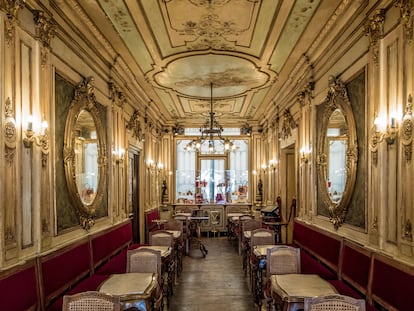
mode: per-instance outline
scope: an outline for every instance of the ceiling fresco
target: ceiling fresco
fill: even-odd
[[[298,57],[304,54],[342,1],[300,0],[283,1],[279,0],[100,0],[77,1],[102,34],[125,61],[131,65],[131,71],[135,76],[143,90],[160,111],[164,122],[180,122],[184,124],[199,123],[200,116],[207,116],[210,108],[211,82],[213,85],[214,109],[221,118],[231,126],[261,119],[273,102],[272,97],[286,81],[298,62]]]

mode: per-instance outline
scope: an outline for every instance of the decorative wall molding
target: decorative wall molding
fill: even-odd
[[[280,136],[281,139],[286,139],[291,136],[292,136],[292,130],[296,128],[297,126],[291,113],[289,109],[286,109],[283,114],[283,118],[281,131]]]
[[[413,8],[414,5],[413,0],[396,0],[394,5],[399,8],[400,8],[400,12],[401,22],[404,28],[404,36],[407,41],[410,45],[413,39],[413,23],[414,19],[412,14]]]
[[[9,46],[14,42],[15,34],[15,25],[17,22],[17,17],[19,10],[23,8],[25,3],[25,0],[1,0],[0,3],[0,8],[6,11],[7,15],[7,19],[5,21],[5,35],[6,41]]]
[[[111,81],[111,82],[108,83],[109,87],[109,93],[110,99],[111,99],[113,104],[121,108],[124,108],[127,103],[127,99],[125,95],[115,83]]]
[[[47,17],[43,11],[34,11],[34,19],[36,30],[36,35],[38,39],[42,44],[41,53],[41,65],[43,69],[47,62],[47,56],[50,50],[50,45],[51,39],[55,36],[56,32],[56,26],[54,22],[51,18]]]
[[[383,37],[384,34],[383,27],[385,19],[385,9],[378,9],[375,13],[366,23],[364,26],[364,30],[365,34],[369,36],[370,42],[370,46],[373,60],[374,64],[378,65],[379,61],[379,42]]]
[[[10,166],[14,160],[15,156],[16,148],[16,141],[17,137],[16,132],[16,122],[14,118],[14,110],[13,105],[10,99],[11,98],[7,98],[5,105],[5,114],[4,127],[5,149],[5,155],[6,161]]]
[[[407,104],[405,109],[405,113],[403,117],[402,122],[400,129],[400,136],[403,147],[405,158],[407,163],[410,163],[412,158],[412,150],[413,132],[413,128],[412,103],[413,99],[412,98],[411,93],[408,97]]]
[[[406,240],[411,241],[413,240],[412,233],[412,225],[410,219],[407,219],[403,227],[403,238]]]
[[[143,141],[144,139],[144,134],[141,126],[140,117],[139,111],[136,109],[128,122],[126,127],[127,129],[132,131],[132,136],[140,141]]]

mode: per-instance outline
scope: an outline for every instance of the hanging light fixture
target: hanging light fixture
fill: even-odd
[[[215,117],[215,114],[213,110],[213,83],[210,83],[211,94],[210,95],[210,107],[209,118],[202,127],[200,127],[201,136],[187,144],[188,145],[184,148],[189,151],[194,149],[199,152],[204,142],[208,141],[208,149],[209,153],[215,153],[215,140],[218,140],[222,142],[224,147],[225,152],[228,152],[235,148],[235,145],[227,138],[222,137],[223,128],[218,122]]]

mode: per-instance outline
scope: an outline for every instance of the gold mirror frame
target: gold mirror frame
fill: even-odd
[[[350,101],[344,83],[338,78],[330,77],[328,94],[325,103],[326,106],[323,113],[323,117],[320,131],[318,137],[318,159],[317,163],[318,183],[318,188],[322,201],[328,209],[330,220],[333,224],[336,230],[343,224],[353,192],[356,179],[356,175],[358,156],[356,126]],[[344,191],[341,200],[337,202],[332,201],[327,188],[327,174],[328,156],[325,152],[328,143],[327,134],[328,125],[332,114],[336,109],[340,109],[345,119],[348,129],[348,143],[345,162],[346,172],[346,178]]]
[[[94,79],[91,77],[86,79],[78,85],[75,91],[75,96],[70,106],[66,122],[64,138],[64,159],[65,173],[68,189],[80,220],[80,224],[85,230],[89,230],[94,224],[96,211],[102,205],[103,193],[106,183],[106,146],[105,131],[103,127],[94,93]],[[98,143],[98,159],[97,159],[99,179],[95,197],[90,204],[83,203],[76,182],[76,167],[75,140],[77,135],[75,130],[78,117],[83,110],[88,111],[92,117],[96,127],[96,132]]]

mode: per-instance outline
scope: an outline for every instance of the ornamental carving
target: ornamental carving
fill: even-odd
[[[293,117],[290,112],[289,109],[286,109],[283,114],[283,117],[282,126],[280,138],[282,139],[286,139],[292,136],[292,130],[296,128],[297,126],[295,122]]]
[[[405,158],[407,163],[411,163],[412,153],[413,128],[412,105],[412,98],[411,93],[408,97],[408,99],[407,104],[405,109],[405,113],[403,117],[402,122],[400,129],[400,132],[401,142],[403,146]]]
[[[403,238],[409,241],[412,241],[412,225],[410,220],[408,218],[403,227]]]
[[[299,106],[303,107],[307,104],[309,105],[311,102],[312,97],[312,93],[314,89],[314,82],[312,81],[306,85],[302,91],[298,93],[297,98],[297,102],[301,105]]]
[[[140,117],[139,112],[138,110],[135,110],[129,121],[127,125],[127,129],[132,131],[132,137],[136,138],[140,141],[142,141],[144,140],[144,136],[143,132],[139,118]]]
[[[375,13],[367,22],[364,27],[365,34],[369,36],[371,49],[374,63],[378,65],[379,59],[379,45],[378,41],[383,38],[383,26],[385,19],[385,10],[379,8]]]
[[[12,103],[10,99],[11,98],[7,98],[5,105],[5,110],[4,131],[3,129],[5,141],[5,156],[7,163],[11,164],[14,160],[16,149],[16,123],[14,117],[14,111]]]
[[[112,101],[112,103],[122,108],[124,107],[127,101],[127,99],[125,95],[113,82],[109,82],[109,92],[110,98]]]
[[[42,44],[41,53],[41,65],[43,69],[46,64],[48,53],[50,49],[50,43],[51,39],[55,36],[56,32],[56,25],[51,19],[47,17],[43,11],[34,11],[34,19],[36,30],[36,35],[38,39]]]
[[[26,0],[1,0],[0,3],[0,8],[4,9],[5,10],[7,14],[7,18],[5,22],[5,35],[6,41],[8,45],[14,41],[15,25],[17,19],[17,15],[19,10],[24,7],[25,1]]]
[[[411,43],[413,38],[413,15],[412,17],[413,1],[411,0],[396,0],[394,5],[400,9],[401,24],[402,22],[404,29],[404,36],[408,43]]]

